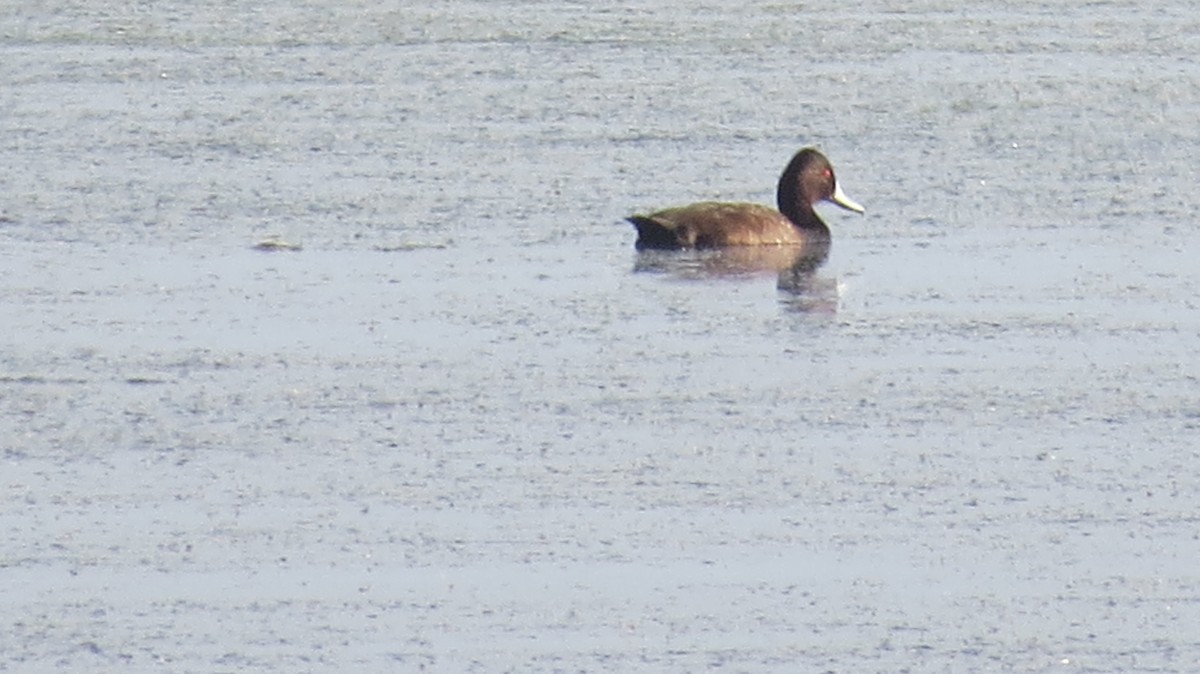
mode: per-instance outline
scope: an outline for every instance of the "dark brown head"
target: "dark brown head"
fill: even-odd
[[[825,200],[851,211],[863,213],[865,209],[843,193],[837,183],[833,169],[827,158],[814,148],[806,148],[799,151],[791,160],[781,176],[777,193],[779,210],[799,226],[804,226],[814,220],[820,222],[812,208],[814,203]]]

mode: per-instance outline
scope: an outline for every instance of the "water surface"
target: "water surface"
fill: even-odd
[[[599,9],[573,3],[440,2],[418,9],[359,5],[194,3],[176,7],[27,2],[0,13],[0,265],[0,424],[4,624],[0,666],[15,670],[327,671],[1189,671],[1200,657],[1196,530],[1198,421],[1195,119],[1200,115],[1199,20],[1170,3],[1009,3],[983,10],[929,1],[902,12],[868,0],[834,5],[633,3]],[[771,202],[778,173],[801,145],[821,146],[867,217],[823,208],[836,237],[826,264],[791,284],[771,266],[704,254],[638,256],[625,214],[704,198]],[[253,250],[271,236],[303,247],[294,253]]]

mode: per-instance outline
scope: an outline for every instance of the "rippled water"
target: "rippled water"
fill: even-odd
[[[899,12],[882,3],[485,3],[444,1],[416,9],[366,3],[196,3],[174,6],[23,2],[0,12],[0,409],[1,669],[163,671],[874,671],[1187,672],[1200,660],[1197,500],[1200,496],[1196,154],[1200,102],[1200,17],[1172,3],[1008,3],[983,10],[930,1]],[[823,208],[836,237],[828,261],[812,275],[778,275],[778,260],[710,254],[635,254],[627,213],[702,199],[772,201],[777,173],[800,145],[821,146],[867,217]],[[300,251],[256,251],[266,239],[302,246]]]

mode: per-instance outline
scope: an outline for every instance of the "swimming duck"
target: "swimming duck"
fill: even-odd
[[[637,249],[717,248],[733,246],[829,244],[830,231],[814,210],[812,205],[824,199],[850,211],[863,213],[865,209],[842,192],[827,158],[814,148],[804,148],[795,154],[781,175],[777,190],[778,210],[751,203],[702,202],[627,218],[638,230]]]

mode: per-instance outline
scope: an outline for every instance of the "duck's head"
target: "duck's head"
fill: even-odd
[[[778,200],[781,208],[797,206],[811,210],[811,205],[821,201],[829,201],[845,209],[859,213],[865,213],[864,207],[847,196],[838,185],[832,166],[827,158],[815,148],[804,148],[793,157],[781,177],[778,189]]]

